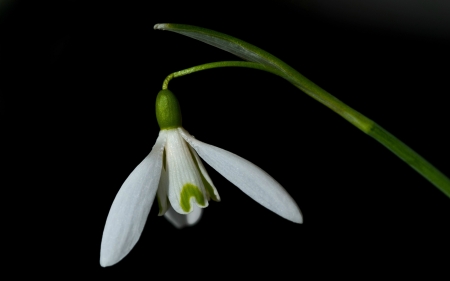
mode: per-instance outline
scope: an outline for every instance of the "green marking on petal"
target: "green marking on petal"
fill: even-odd
[[[214,188],[211,186],[202,173],[197,162],[196,158],[193,154],[193,153],[190,148],[189,151],[199,173],[201,177],[201,179],[206,191],[208,199],[208,201],[210,197],[214,200],[212,201],[220,202],[220,201],[216,196],[214,192]]]
[[[190,183],[188,183],[184,185],[180,194],[180,205],[183,210],[187,212],[191,211],[191,206],[190,201],[191,197],[194,197],[197,202],[197,204],[201,206],[205,206],[205,199],[202,192],[201,191],[198,187]]]

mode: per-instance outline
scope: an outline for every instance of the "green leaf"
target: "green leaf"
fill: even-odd
[[[326,106],[367,134],[375,139],[404,161],[433,184],[450,198],[450,179],[439,171],[431,164],[405,144],[373,121],[348,106],[305,77],[294,69],[273,55],[255,46],[237,38],[218,32],[204,28],[194,26],[179,24],[156,24],[154,28],[158,30],[166,30],[178,33],[193,38],[229,52],[239,57],[257,64],[245,63],[238,65],[234,62],[213,63],[194,67],[187,70],[187,72],[179,71],[176,75],[180,76],[202,70],[219,67],[228,66],[239,66],[259,69],[271,72],[284,78],[301,90],[313,98]],[[257,67],[259,63],[264,67]]]

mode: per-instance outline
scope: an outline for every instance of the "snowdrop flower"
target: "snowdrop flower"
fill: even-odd
[[[159,92],[156,101],[156,116],[161,129],[155,144],[150,153],[134,170],[126,179],[115,198],[108,215],[102,238],[100,264],[104,266],[110,266],[118,262],[127,255],[139,239],[155,197],[159,205],[159,216],[163,215],[177,227],[194,224],[200,218],[202,209],[208,206],[208,200],[220,201],[220,197],[199,156],[207,163],[227,179],[260,204],[284,218],[297,223],[302,223],[302,215],[296,203],[280,184],[269,175],[258,167],[246,160],[232,153],[197,140],[182,127],[181,120],[181,113],[177,99],[172,92],[166,89]]]

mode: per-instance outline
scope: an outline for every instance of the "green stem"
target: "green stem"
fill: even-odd
[[[275,74],[284,78],[293,84],[298,88],[313,98],[326,106],[341,116],[355,126],[378,141],[413,168],[450,198],[450,179],[438,170],[426,160],[405,144],[373,121],[348,106],[318,86],[294,69],[273,55],[251,44],[231,36],[211,30],[194,26],[175,24],[157,24],[154,29],[167,30],[179,33],[193,38],[222,49],[254,63],[242,62],[226,62],[209,64],[198,66],[171,74],[166,79],[163,86],[167,87],[167,83],[174,77],[181,76],[201,70],[218,67],[231,66],[247,67],[264,70]]]
[[[445,194],[450,198],[450,179],[443,174],[426,160],[405,144],[373,121],[348,106],[306,78],[297,73],[302,77],[295,77],[302,82],[300,86],[298,83],[292,83],[297,87],[315,99],[331,109],[347,120],[358,128],[378,141],[395,154],[432,183]],[[258,63],[238,61],[227,61],[223,62],[215,62],[192,67],[187,69],[175,72],[167,76],[163,83],[163,90],[167,89],[170,81],[174,78],[204,70],[225,67],[243,67],[261,70],[269,72],[284,78],[292,82],[284,73],[278,70]]]
[[[174,78],[179,77],[190,74],[196,72],[209,69],[225,67],[240,67],[251,68],[266,71],[279,76],[285,78],[285,75],[281,72],[277,70],[263,65],[258,63],[239,61],[224,61],[220,62],[209,63],[197,66],[196,66],[183,70],[175,72],[167,76],[163,83],[162,89],[164,90],[168,89],[168,85],[170,81]]]

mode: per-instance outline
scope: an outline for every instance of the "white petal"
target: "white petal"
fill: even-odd
[[[196,224],[199,220],[201,217],[203,210],[202,208],[197,207],[197,205],[193,203],[193,210],[191,213],[184,215],[186,214],[180,214],[178,213],[171,207],[168,209],[164,216],[170,222],[177,228],[180,229],[186,226],[190,226]]]
[[[202,159],[245,193],[260,204],[279,215],[287,219],[297,223],[302,223],[303,219],[300,210],[295,202],[282,186],[269,175],[257,166],[246,160],[232,153],[211,145],[202,142],[195,139],[183,128],[178,128],[181,134],[191,146],[195,149]]]
[[[194,157],[196,164],[197,164],[201,174],[201,176],[203,176],[202,180],[205,188],[206,193],[210,198],[211,196],[214,201],[220,202],[220,197],[217,190],[207,172],[200,158],[195,150],[190,146],[189,147],[191,153]]]
[[[140,237],[148,215],[156,194],[162,167],[162,159],[163,151],[166,140],[166,133],[161,131],[154,146],[149,154],[134,170],[125,181],[116,196],[109,212],[102,237],[100,263],[103,267],[112,265],[118,262],[129,253]]]
[[[168,196],[170,202],[174,210],[181,214],[186,214],[192,212],[194,203],[203,208],[208,206],[208,202],[200,174],[191,156],[188,145],[182,137],[177,129],[167,130],[167,140],[165,148],[166,158],[166,166],[169,179]]]

